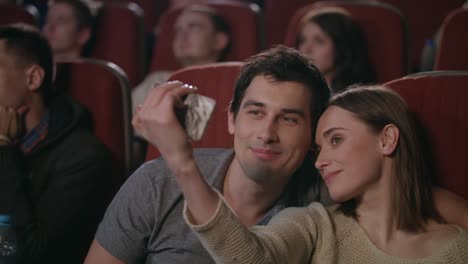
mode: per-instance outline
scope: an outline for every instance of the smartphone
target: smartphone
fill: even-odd
[[[179,109],[175,112],[178,118],[190,138],[195,141],[199,141],[201,139],[204,132],[212,114],[216,104],[215,100],[209,97],[194,93],[190,94],[185,98],[184,103],[187,106],[183,109]]]

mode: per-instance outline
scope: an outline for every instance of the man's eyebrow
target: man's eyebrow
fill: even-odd
[[[264,107],[265,105],[266,104],[253,100],[249,100],[247,101],[243,104],[242,108],[245,108],[251,106]]]
[[[298,115],[302,117],[305,117],[305,114],[303,110],[302,109],[288,108],[283,108],[282,111],[283,113],[290,114],[294,114]]]

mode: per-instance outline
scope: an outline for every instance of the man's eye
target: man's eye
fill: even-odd
[[[256,110],[252,109],[253,110],[248,110],[247,113],[249,116],[256,118],[258,118],[262,116],[262,112],[260,110]]]
[[[298,123],[298,119],[294,117],[284,116],[282,119],[283,123],[287,125],[296,125]]]

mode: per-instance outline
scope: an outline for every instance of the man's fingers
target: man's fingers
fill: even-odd
[[[182,85],[184,84],[179,81],[170,81],[172,82],[167,82],[160,85],[151,89],[151,90],[146,97],[143,104],[143,107],[148,106],[153,107],[151,106],[158,105],[161,99],[165,97],[163,96],[169,91],[175,87],[177,87]]]

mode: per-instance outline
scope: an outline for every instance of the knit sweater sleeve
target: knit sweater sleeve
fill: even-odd
[[[306,263],[310,261],[314,248],[314,242],[317,238],[317,234],[314,219],[308,212],[310,210],[315,211],[311,208],[289,208],[284,210],[274,217],[267,226],[256,226],[249,229],[243,226],[225,202],[220,194],[220,199],[214,216],[206,223],[202,225],[194,225],[191,216],[189,209],[185,206],[184,211],[184,216],[186,221],[196,233],[202,243],[217,263]]]

